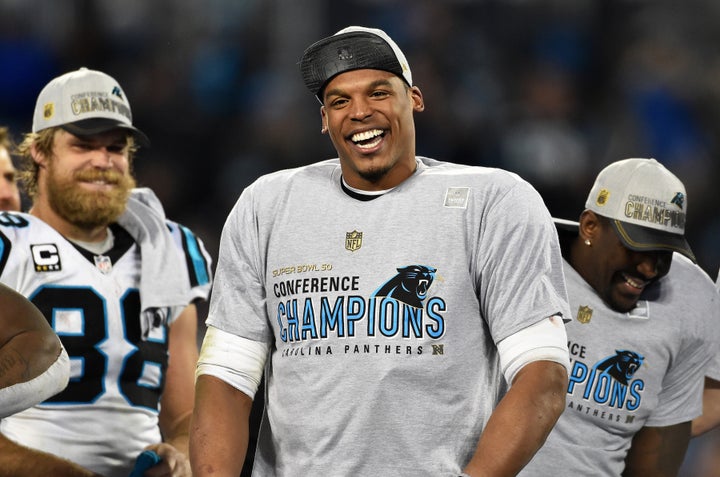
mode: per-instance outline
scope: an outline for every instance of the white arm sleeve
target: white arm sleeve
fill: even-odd
[[[38,376],[28,381],[16,384],[0,389],[0,419],[24,410],[56,394],[64,389],[69,382],[70,368],[69,357],[63,347],[60,354],[49,368]]]
[[[257,391],[262,375],[269,348],[268,344],[240,337],[211,326],[209,326],[204,337],[196,371],[196,378],[201,375],[210,375],[222,380],[252,398]]]
[[[563,365],[569,373],[570,367],[566,330],[561,316],[555,315],[540,321],[502,340],[498,345],[501,368],[508,383],[511,384],[517,372],[528,363],[541,360],[553,361]]]

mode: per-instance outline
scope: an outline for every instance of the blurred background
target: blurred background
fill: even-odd
[[[654,157],[681,178],[686,185],[689,205],[687,235],[701,266],[715,280],[720,265],[720,2],[713,0],[554,0],[155,0],[0,0],[0,125],[8,126],[17,142],[30,129],[36,95],[51,78],[82,66],[105,71],[119,81],[131,102],[135,124],[151,137],[152,146],[139,152],[134,168],[140,185],[152,187],[164,203],[168,216],[195,230],[215,259],[223,221],[244,187],[263,173],[335,157],[329,138],[320,134],[319,103],[301,84],[297,63],[307,45],[350,24],[383,28],[401,46],[409,60],[415,81],[425,95],[426,111],[417,116],[418,154],[455,162],[506,168],[520,174],[541,192],[553,216],[577,220],[596,173],[611,161],[629,157]],[[720,435],[716,432],[692,441],[682,476],[720,476]]]

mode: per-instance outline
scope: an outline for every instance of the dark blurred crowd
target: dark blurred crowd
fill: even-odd
[[[48,79],[81,66],[105,71],[123,84],[133,109],[135,123],[151,137],[152,147],[140,151],[134,166],[140,184],[152,187],[163,201],[168,215],[198,232],[215,258],[223,221],[243,188],[261,174],[334,156],[330,141],[320,134],[319,102],[302,86],[297,65],[304,46],[351,23],[385,29],[407,53],[415,81],[425,95],[426,111],[417,116],[418,154],[455,162],[502,167],[519,173],[540,191],[553,215],[576,220],[596,173],[611,161],[631,157],[655,157],[686,183],[689,208],[687,235],[702,267],[715,279],[720,267],[720,23],[720,2],[709,0],[574,0],[552,1],[528,0],[152,0],[0,0],[0,125],[8,126],[16,140],[30,129],[35,98]],[[688,452],[688,459],[702,460],[698,447]]]

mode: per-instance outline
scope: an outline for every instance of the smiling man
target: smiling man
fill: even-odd
[[[32,130],[17,149],[25,161],[21,173],[32,203],[29,213],[3,213],[0,222],[0,281],[25,295],[40,309],[66,349],[70,359],[70,382],[64,390],[39,404],[0,422],[0,468],[9,475],[24,476],[42,475],[128,477],[143,450],[154,451],[161,460],[150,473],[179,477],[191,475],[187,451],[190,416],[193,402],[193,375],[197,358],[196,313],[192,300],[209,294],[209,276],[200,264],[206,263],[202,245],[165,218],[161,205],[149,189],[136,189],[131,165],[138,144],[147,144],[147,137],[133,125],[128,99],[116,80],[103,72],[82,68],[52,79],[38,95]]]
[[[538,477],[591,475],[600,477],[675,476],[682,462],[690,437],[690,422],[701,413],[704,369],[711,358],[720,320],[720,306],[713,282],[698,265],[684,234],[688,203],[684,184],[657,160],[632,158],[612,163],[600,172],[590,192],[578,223],[558,220],[557,224],[564,256],[569,299],[576,319],[567,326],[572,365],[566,399],[566,409],[543,447],[520,475]]]
[[[423,94],[414,84],[406,57],[382,30],[352,26],[309,46],[299,63],[304,83],[320,102],[321,131],[330,136],[339,158],[264,176],[243,191],[223,230],[216,280],[198,371],[196,405],[191,437],[193,476],[239,475],[248,444],[248,416],[264,370],[266,410],[255,455],[253,476],[403,476],[514,475],[541,445],[562,410],[569,363],[563,318],[568,314],[558,239],[548,212],[536,191],[518,176],[501,170],[452,164],[416,155],[414,115],[424,110]],[[313,282],[328,284],[321,289],[286,285]]]

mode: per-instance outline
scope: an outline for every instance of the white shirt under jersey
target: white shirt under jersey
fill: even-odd
[[[107,477],[127,477],[137,456],[146,445],[161,441],[158,423],[159,401],[162,391],[167,360],[169,326],[185,305],[175,305],[166,310],[158,309],[149,316],[140,312],[141,247],[121,228],[114,226],[114,247],[105,254],[96,255],[78,248],[38,218],[27,214],[1,213],[0,218],[0,281],[24,294],[42,311],[59,336],[70,357],[71,367],[70,383],[62,392],[35,407],[2,420],[0,427],[2,433],[21,444],[69,459]],[[187,270],[193,289],[186,302],[199,298],[207,298],[210,286],[210,258],[200,240],[187,229],[173,222],[166,222],[177,248],[177,258]]]
[[[702,269],[679,254],[674,254],[669,274],[645,290],[635,309],[626,313],[616,312],[608,307],[589,284],[565,261],[565,270],[570,304],[575,320],[566,325],[572,366],[566,398],[566,408],[544,445],[519,475],[526,477],[575,477],[583,475],[598,477],[620,477],[633,435],[643,427],[663,427],[689,421],[701,414],[704,369],[711,357],[710,343],[717,335],[720,316],[720,302],[712,280]],[[567,231],[564,224],[560,230],[561,238],[567,234],[577,235],[577,230]]]
[[[487,420],[506,390],[497,350],[498,342],[555,314],[568,315],[560,253],[551,218],[536,190],[516,175],[496,169],[462,166],[418,157],[418,169],[412,177],[381,196],[365,202],[352,197],[342,189],[340,165],[336,159],[264,176],[245,190],[229,216],[222,235],[208,324],[244,339],[267,343],[271,352],[264,371],[267,382],[266,415],[261,428],[253,476],[336,475],[457,476],[473,454]]]

